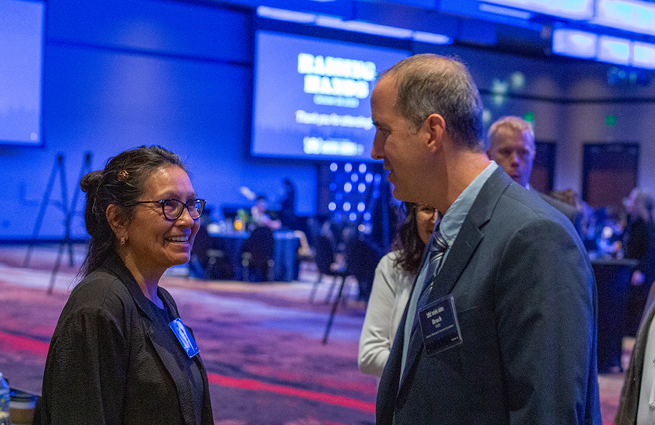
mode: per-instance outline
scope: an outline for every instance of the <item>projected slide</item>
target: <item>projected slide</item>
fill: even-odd
[[[403,51],[261,31],[257,35],[253,124],[252,154],[256,156],[342,160],[369,160],[375,131],[371,118],[370,97],[378,74],[409,55]]]
[[[0,144],[40,145],[42,141],[41,131],[43,34],[45,7],[44,2],[16,0],[0,0]]]

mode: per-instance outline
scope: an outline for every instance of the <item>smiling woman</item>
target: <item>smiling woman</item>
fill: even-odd
[[[197,197],[185,168],[178,156],[158,146],[143,147],[120,153],[110,160],[104,169],[87,174],[81,181],[81,187],[88,194],[84,220],[92,241],[81,271],[84,278],[73,291],[60,317],[51,342],[44,374],[42,412],[43,424],[84,423],[160,424],[165,423],[213,424],[206,373],[190,329],[181,322],[175,302],[169,293],[159,286],[159,280],[168,267],[188,262],[205,201]]]

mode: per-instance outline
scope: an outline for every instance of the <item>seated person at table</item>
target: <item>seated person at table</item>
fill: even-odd
[[[142,147],[119,154],[110,160],[103,170],[91,172],[83,177],[80,184],[86,194],[85,223],[91,238],[88,253],[80,271],[84,278],[73,290],[61,314],[49,347],[42,387],[42,424],[213,424],[207,375],[191,332],[181,321],[176,304],[169,292],[159,286],[159,279],[169,267],[188,262],[205,201],[197,198],[187,172],[178,156],[160,147]]]
[[[257,227],[262,226],[266,226],[274,230],[280,230],[282,223],[278,220],[274,220],[269,216],[267,212],[268,204],[267,199],[265,195],[258,195],[256,199],[255,204],[251,209],[251,215],[253,222]]]
[[[292,181],[288,178],[286,178],[283,183],[284,185],[284,197],[281,203],[280,220],[282,225],[290,229],[296,229],[295,200],[295,187]]]
[[[385,255],[380,261],[377,267],[359,344],[358,367],[364,373],[381,378],[393,342],[416,276],[420,268],[423,250],[433,231],[437,214],[434,208],[423,204],[405,202],[406,216],[404,223],[400,226],[399,231],[393,246],[395,250]]]

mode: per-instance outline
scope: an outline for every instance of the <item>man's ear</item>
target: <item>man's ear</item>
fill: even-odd
[[[126,227],[124,223],[124,219],[120,207],[114,204],[110,204],[107,208],[106,213],[106,218],[110,226],[119,241],[122,238],[127,238],[127,231]]]
[[[444,119],[441,115],[437,114],[430,114],[426,119],[424,123],[425,128],[429,134],[429,138],[428,145],[434,149],[439,149],[441,146],[443,138],[445,135],[446,128],[446,124]]]

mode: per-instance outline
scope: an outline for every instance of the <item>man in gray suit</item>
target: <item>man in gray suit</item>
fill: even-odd
[[[535,146],[535,138],[532,126],[522,118],[515,116],[504,116],[493,123],[489,129],[487,138],[489,145],[487,152],[488,157],[502,167],[512,179],[525,188],[531,190],[529,183],[536,151]],[[572,223],[576,224],[577,214],[575,207],[542,193],[537,192],[544,200],[564,214]]]
[[[464,65],[448,58],[427,54],[404,59],[382,75],[371,97],[373,120],[377,130],[372,151],[373,159],[383,159],[397,199],[431,205],[443,214],[410,297],[378,389],[376,417],[377,425],[472,424],[601,424],[596,364],[596,291],[591,265],[571,222],[534,194],[517,184],[485,154],[483,144],[482,106],[478,91]]]

